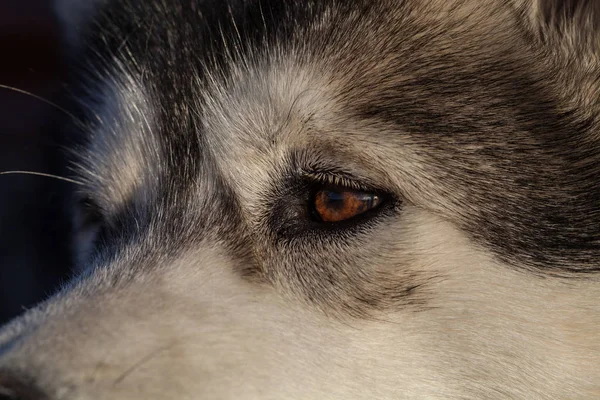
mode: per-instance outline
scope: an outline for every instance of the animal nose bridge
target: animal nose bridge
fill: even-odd
[[[89,389],[87,379],[92,375],[97,382],[107,382],[115,379],[113,375],[122,369],[127,370],[132,360],[143,359],[144,352],[158,349],[157,356],[169,355],[168,349],[163,351],[164,341],[173,342],[183,333],[170,331],[171,324],[162,297],[165,283],[187,289],[224,272],[220,269],[198,268],[197,265],[212,265],[216,260],[225,259],[218,250],[212,250],[208,247],[199,254],[174,256],[167,260],[154,260],[151,253],[140,255],[133,264],[130,257],[125,257],[97,271],[59,294],[49,302],[26,314],[0,332],[0,400],[28,400],[51,399],[57,390],[69,386],[74,391]],[[189,280],[174,279],[169,271],[175,268],[183,268],[198,274],[197,279]],[[193,307],[186,307],[187,312],[178,319],[198,316]],[[213,300],[209,295],[208,300],[193,304],[208,307]],[[94,328],[106,324],[113,324],[110,331]],[[147,305],[152,305],[152,312],[139,313]],[[148,324],[156,328],[153,332],[142,331]],[[144,340],[137,341],[132,339],[143,332]],[[111,349],[105,353],[95,352],[97,348]],[[118,299],[118,306],[101,306],[102,304],[113,305]],[[163,278],[149,280],[148,276]],[[35,385],[39,378],[39,387]]]
[[[50,399],[35,383],[30,374],[30,369],[22,365],[15,370],[15,364],[18,363],[18,356],[23,350],[23,344],[27,342],[30,332],[36,329],[35,324],[31,324],[21,323],[17,320],[0,332],[0,400],[41,400]]]

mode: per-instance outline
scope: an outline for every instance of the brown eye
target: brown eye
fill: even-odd
[[[317,192],[314,201],[314,208],[315,212],[320,219],[325,222],[338,222],[350,219],[365,212],[377,207],[381,202],[381,198],[375,194],[371,193],[352,191],[340,191],[322,190]]]

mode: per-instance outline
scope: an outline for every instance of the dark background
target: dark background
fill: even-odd
[[[70,266],[68,231],[65,202],[68,186],[50,178],[22,175],[0,175],[0,324],[17,315],[52,293],[58,284],[66,279]],[[26,90],[49,100],[57,101],[57,94],[64,76],[64,64],[61,54],[57,27],[50,6],[50,0],[0,0],[0,84]],[[56,127],[59,112],[42,101],[0,87],[0,171],[24,170],[48,173],[64,173],[60,152],[62,139],[60,132]]]

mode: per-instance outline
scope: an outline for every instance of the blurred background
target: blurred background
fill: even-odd
[[[68,186],[54,179],[25,175],[0,175],[0,324],[17,315],[49,295],[68,275],[71,265],[68,242],[68,230],[64,202]],[[0,0],[0,84],[25,90],[52,101],[56,101],[56,95],[64,74],[57,27],[50,8],[50,0]],[[55,126],[57,111],[38,99],[0,87],[0,171],[20,170],[64,174],[60,151],[63,138]]]

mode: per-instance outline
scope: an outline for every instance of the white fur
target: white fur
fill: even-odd
[[[242,279],[236,271],[237,262],[219,239],[211,236],[167,256],[153,258],[154,264],[145,266],[146,253],[162,249],[153,225],[144,240],[128,242],[115,260],[70,286],[68,295],[60,295],[38,311],[34,311],[5,330],[3,342],[23,334],[27,336],[0,360],[1,367],[35,373],[36,383],[59,398],[83,400],[125,399],[263,399],[600,399],[600,287],[597,280],[547,278],[503,264],[459,229],[461,218],[470,204],[465,194],[444,185],[440,178],[452,172],[431,164],[411,136],[387,124],[354,120],[344,114],[338,97],[341,84],[324,72],[323,66],[302,64],[298,54],[283,54],[274,49],[272,54],[258,56],[213,79],[201,89],[205,97],[190,105],[201,118],[204,134],[219,171],[203,170],[203,174],[221,173],[237,197],[244,223],[253,234],[255,258],[267,264],[285,256],[272,251],[264,236],[265,195],[285,170],[290,150],[303,147],[315,153],[327,152],[359,176],[367,177],[402,195],[405,202],[401,213],[387,219],[377,230],[340,249],[367,260],[363,268],[399,277],[423,276],[424,307],[401,307],[376,311],[363,318],[324,313],[308,301],[298,298],[280,281],[265,283]],[[80,166],[87,192],[109,214],[130,200],[151,206],[160,220],[160,207],[151,202],[164,156],[153,136],[158,128],[154,101],[134,73],[116,65],[115,78],[94,87],[107,101],[98,109],[92,138]],[[211,180],[198,178],[196,198],[183,205],[193,212],[205,209]]]

